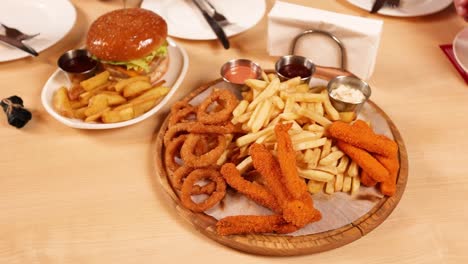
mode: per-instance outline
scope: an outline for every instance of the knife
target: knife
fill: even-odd
[[[220,41],[225,49],[229,49],[230,45],[224,31],[220,25],[210,16],[208,14],[200,5],[197,1],[198,0],[192,0],[203,15],[205,19],[208,23],[217,37]]]
[[[4,35],[0,35],[0,41],[5,43],[9,45],[10,46],[20,49],[34,56],[38,56],[39,54],[32,48],[25,44],[21,41],[16,39],[10,38]]]
[[[384,5],[387,0],[376,0],[374,3],[374,4],[370,12],[371,13],[375,13],[379,11]]]

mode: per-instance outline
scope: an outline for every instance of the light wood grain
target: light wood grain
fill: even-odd
[[[372,101],[368,101],[372,108],[376,110],[378,116],[382,116],[389,126],[392,134],[399,147],[400,168],[397,180],[397,192],[393,197],[382,197],[369,212],[352,222],[347,222],[344,226],[324,232],[298,236],[262,234],[221,236],[217,234],[215,226],[216,219],[203,213],[196,213],[184,208],[180,200],[178,193],[173,186],[171,175],[163,161],[165,155],[164,136],[168,127],[169,115],[161,127],[156,138],[154,150],[156,176],[159,180],[164,190],[170,197],[178,213],[196,229],[206,236],[224,245],[247,253],[272,256],[288,256],[301,255],[321,252],[333,249],[347,244],[360,238],[370,232],[385,220],[395,208],[403,195],[408,177],[408,160],[405,146],[402,138],[397,128],[385,112]],[[313,76],[329,81],[335,77],[352,74],[346,71],[334,68],[317,66],[319,74]],[[201,86],[182,99],[188,103],[198,95],[221,82],[221,77]],[[331,201],[325,210],[338,210]],[[322,222],[328,222],[333,223],[334,219],[322,219]],[[266,73],[273,73],[273,70],[266,70]]]
[[[157,115],[131,127],[106,131],[85,131],[68,128],[50,117],[41,106],[40,95],[43,84],[56,68],[56,60],[63,51],[83,46],[87,27],[99,15],[123,5],[121,0],[72,0],[78,12],[78,19],[73,29],[64,39],[35,58],[0,63],[0,97],[20,95],[34,115],[33,119],[25,128],[18,130],[7,126],[4,115],[0,114],[0,220],[0,263],[245,263],[336,263],[415,264],[468,263],[467,213],[468,187],[468,154],[467,121],[468,88],[437,45],[451,43],[456,34],[467,25],[455,12],[453,6],[432,16],[404,19],[372,15],[353,6],[345,0],[294,0],[290,2],[341,13],[383,20],[384,26],[374,74],[369,82],[373,90],[372,98],[391,118],[398,128],[406,144],[410,168],[406,190],[398,206],[382,224],[362,238],[343,247],[318,254],[297,257],[275,258],[254,256],[227,248],[197,232],[178,215],[154,175],[152,140],[165,116]],[[194,88],[219,77],[219,67],[230,58],[251,58],[266,68],[272,68],[275,61],[266,51],[267,22],[265,17],[255,27],[230,39],[232,48],[225,51],[217,41],[175,40],[187,50],[190,60],[190,68],[178,95],[170,100],[175,102]],[[274,0],[267,0],[267,9],[271,9]]]

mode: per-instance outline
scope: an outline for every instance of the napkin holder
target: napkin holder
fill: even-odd
[[[346,50],[342,42],[340,39],[331,33],[326,31],[310,29],[311,30],[307,30],[296,36],[293,40],[290,51],[290,54],[293,55],[295,54],[295,51],[298,40],[307,35],[315,34],[319,34],[330,38],[337,44],[340,50],[341,54],[341,69],[345,70],[346,66]]]
[[[299,40],[303,37],[307,35],[314,34],[319,34],[328,37],[334,41],[338,45],[340,52],[341,68],[327,67],[315,65],[316,66],[316,70],[314,74],[318,78],[326,80],[330,80],[335,77],[340,75],[345,76],[350,76],[357,77],[351,73],[346,70],[347,61],[346,56],[346,50],[344,45],[342,41],[337,37],[333,34],[329,32],[320,30],[309,29],[299,34],[293,39],[290,50],[290,55],[295,55],[296,47]]]

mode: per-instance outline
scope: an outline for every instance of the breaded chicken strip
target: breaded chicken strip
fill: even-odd
[[[230,186],[239,192],[243,194],[257,203],[274,211],[274,212],[281,213],[283,209],[279,206],[275,197],[263,186],[257,183],[248,181],[244,179],[233,163],[225,163],[221,168],[221,173],[223,177]]]
[[[237,216],[229,216],[222,219],[217,222],[216,226],[218,234],[223,235],[243,234],[260,233],[277,233],[282,234],[294,232],[299,228],[285,221],[281,215],[268,215],[264,216],[252,215],[239,215]]]
[[[392,157],[397,154],[398,150],[398,145],[393,141],[381,135],[378,135],[358,125],[353,126],[341,121],[337,121],[330,125],[327,131],[331,137],[354,146],[365,150],[372,153],[378,154],[383,156]]]

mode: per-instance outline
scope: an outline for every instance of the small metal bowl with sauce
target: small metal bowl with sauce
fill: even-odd
[[[371,88],[367,83],[360,79],[355,77],[347,76],[339,76],[329,81],[327,87],[328,95],[333,106],[340,112],[353,112],[357,115],[364,103],[368,100],[371,95]]]
[[[286,55],[288,56],[283,56],[276,62],[275,66],[275,70],[278,75],[282,81],[294,78],[300,76],[302,81],[308,83],[310,79],[315,72],[315,64],[309,59],[305,57],[296,55]]]
[[[240,85],[244,84],[245,80],[250,79],[258,79],[262,76],[262,71],[261,67],[257,64],[249,60],[245,59],[234,59],[225,63],[221,68],[220,73],[224,81],[231,83]]]
[[[77,49],[68,51],[61,55],[57,63],[59,68],[66,73],[70,80],[81,80],[86,79],[92,76],[95,72],[98,66],[98,62],[92,58],[90,53],[84,49]]]

